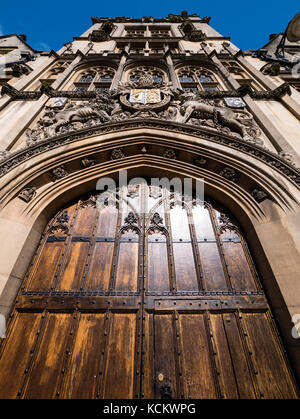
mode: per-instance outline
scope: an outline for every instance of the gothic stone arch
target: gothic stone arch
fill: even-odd
[[[298,194],[296,185],[277,169],[272,168],[256,156],[243,150],[233,153],[230,144],[215,141],[186,134],[162,129],[144,128],[134,127],[120,132],[113,132],[100,135],[92,132],[67,144],[61,144],[28,160],[25,171],[17,166],[5,175],[2,195],[1,218],[1,236],[6,238],[6,246],[1,249],[6,266],[2,275],[1,311],[8,314],[17,291],[23,278],[46,223],[52,216],[70,200],[94,189],[96,180],[103,176],[115,175],[121,168],[128,169],[129,177],[154,175],[159,177],[190,176],[194,178],[204,177],[208,194],[229,209],[239,221],[242,227],[259,271],[295,371],[299,371],[298,342],[291,337],[291,316],[299,310],[297,274],[298,269],[297,237],[295,228],[298,209]],[[281,264],[276,263],[280,258]]]

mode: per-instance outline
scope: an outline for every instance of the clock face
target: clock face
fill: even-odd
[[[225,99],[224,97],[225,104],[230,107],[238,108],[242,108],[246,106],[246,105],[242,98],[236,97],[226,97]]]

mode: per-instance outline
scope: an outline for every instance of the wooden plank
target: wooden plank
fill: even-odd
[[[213,228],[210,217],[209,212],[206,208],[198,206],[193,208],[192,212],[194,225],[195,227],[197,240],[216,240]]]
[[[294,384],[287,367],[283,354],[276,337],[273,333],[268,319],[266,313],[243,313],[243,320],[249,339],[249,345],[252,349],[255,368],[257,368],[256,375],[259,388],[262,397],[267,398],[287,399],[298,398]]]
[[[115,290],[133,291],[137,289],[138,268],[138,243],[121,242],[120,245],[116,276],[115,285]]]
[[[168,258],[167,245],[166,241],[162,242],[148,242],[148,289],[152,291],[166,291],[170,290],[169,275],[169,267]]]
[[[179,316],[180,331],[182,346],[183,376],[184,386],[184,394],[185,398],[216,398],[217,396],[212,369],[212,363],[210,358],[210,354],[208,342],[208,338],[205,326],[203,314],[183,314]]]
[[[28,365],[31,356],[30,352],[33,348],[41,320],[41,313],[19,313],[13,327],[11,334],[6,338],[5,345],[0,361],[0,398],[17,398],[18,393],[22,386],[22,384],[26,377],[24,372]]]
[[[87,207],[80,208],[77,213],[74,225],[71,232],[72,236],[91,236],[93,232],[98,212],[97,208],[91,206],[87,206]]]
[[[226,333],[227,339],[232,361],[239,397],[243,399],[251,399],[256,397],[253,380],[250,371],[246,353],[244,352],[248,349],[243,345],[238,327],[234,313],[225,313],[224,316],[224,326]]]
[[[173,323],[172,314],[167,314],[163,315],[155,315],[154,320],[154,339],[155,379],[155,398],[161,399],[161,386],[166,385],[170,387],[172,392],[172,398],[176,398],[180,397],[178,390],[178,385],[177,381],[178,373],[175,358],[175,347]]]
[[[136,315],[132,313],[114,313],[112,319],[112,323],[107,347],[106,362],[103,380],[103,393],[99,397],[117,399],[121,398],[133,398],[134,394],[134,382],[137,366],[134,365],[134,360],[136,328]]]
[[[155,378],[154,367],[154,332],[153,328],[154,314],[146,312],[145,315],[144,327],[145,339],[145,345],[143,349],[144,350],[143,359],[144,376],[142,377],[143,381],[143,386],[144,398],[149,399],[154,399],[154,382]]]
[[[212,242],[207,242],[205,243],[198,243],[199,253],[204,276],[204,284],[205,290],[217,290],[221,291],[224,290],[228,290],[228,288],[224,274],[224,272],[217,244]]]
[[[95,396],[96,382],[99,375],[99,365],[104,337],[104,321],[105,314],[88,314],[82,313],[80,319],[79,324],[75,339],[73,352],[64,377],[63,385],[62,398],[94,398]]]
[[[60,261],[61,255],[65,246],[63,242],[51,242],[53,243],[46,242],[39,257],[36,262],[36,265],[33,267],[32,272],[28,280],[28,285],[25,289],[35,291],[44,290],[49,290],[53,284],[54,278],[58,265]]]
[[[240,291],[247,290],[251,291],[257,289],[253,276],[242,247],[242,243],[223,242],[223,244],[225,259],[228,265],[228,271],[231,277],[231,281],[234,289]]]
[[[58,287],[59,290],[69,290],[67,291],[75,290],[79,290],[81,284],[90,246],[88,242],[72,242],[66,256],[66,259],[63,265],[63,270],[60,281]]]
[[[220,370],[220,379],[222,383],[222,391],[225,399],[226,398],[234,399],[238,398],[238,393],[234,373],[227,341],[226,336],[224,329],[223,324],[222,314],[214,314],[210,313],[210,322],[216,347],[216,355],[215,355],[218,359],[218,363]],[[225,321],[230,320],[225,314]]]
[[[170,219],[172,236],[172,240],[191,240],[190,232],[187,213],[185,209],[178,206],[177,206],[170,210]]]
[[[110,207],[106,207],[102,209],[101,208],[100,216],[97,224],[96,231],[96,236],[110,238],[108,237],[114,238],[116,233],[116,228],[118,215],[118,211],[116,208]]]
[[[67,342],[67,338],[69,335],[72,322],[72,315],[64,313],[49,313],[46,325],[38,351],[25,391],[24,398],[55,398],[56,396],[58,384],[62,373],[61,373],[64,357],[67,356],[66,352],[69,348],[66,347]]]
[[[173,243],[173,248],[175,267],[176,283],[178,291],[184,291],[199,290],[196,271],[195,266],[193,252],[191,243]]]
[[[91,258],[89,262],[89,268],[85,284],[83,289],[90,290],[108,290],[111,272],[112,263],[114,246],[114,242],[96,242],[93,249]]]

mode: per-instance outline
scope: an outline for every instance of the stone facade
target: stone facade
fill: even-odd
[[[300,312],[300,209],[299,205],[300,165],[300,94],[290,66],[285,66],[279,61],[266,61],[266,50],[272,48],[279,35],[272,38],[269,44],[258,51],[242,51],[211,27],[208,18],[182,12],[162,19],[147,17],[139,19],[119,17],[113,19],[92,17],[92,27],[56,52],[35,51],[28,46],[23,36],[0,37],[0,50],[2,66],[0,105],[0,173],[2,186],[0,196],[0,232],[6,243],[1,247],[0,296],[0,311],[7,316],[32,258],[46,223],[53,214],[70,200],[93,189],[101,176],[113,176],[120,168],[127,169],[131,176],[151,176],[154,166],[161,177],[170,175],[205,179],[206,193],[228,208],[242,225],[295,370],[300,375],[299,340],[292,337],[292,317]],[[294,57],[299,51],[296,44],[287,46]],[[23,48],[29,52],[24,59]]]

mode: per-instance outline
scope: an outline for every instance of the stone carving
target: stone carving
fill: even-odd
[[[67,210],[66,210],[58,217],[57,217],[53,224],[50,227],[47,232],[49,234],[56,234],[54,233],[60,231],[66,234],[68,234],[69,230],[69,226],[68,224],[70,220],[70,217]]]
[[[163,155],[163,157],[170,159],[176,159],[176,154],[175,150],[171,149],[166,149]]]
[[[82,160],[81,159],[81,163],[84,168],[91,167],[95,165],[96,161],[94,159],[90,159],[86,158]]]
[[[32,70],[29,66],[23,63],[14,63],[11,65],[12,73],[13,77],[20,77],[20,76],[29,74]]]
[[[280,64],[277,62],[272,62],[265,64],[260,70],[263,74],[272,76],[276,76],[279,74],[280,70]]]
[[[195,42],[201,42],[206,40],[207,38],[206,34],[204,33],[200,30],[192,30],[192,31],[188,33],[187,39],[190,41]]]
[[[193,161],[195,165],[200,166],[204,166],[207,162],[207,160],[200,156],[199,156],[195,158],[194,157]]]
[[[30,202],[32,198],[36,195],[37,192],[36,191],[37,188],[35,187],[31,187],[33,188],[26,188],[21,191],[18,195],[19,198],[28,203],[29,202]]]
[[[1,150],[0,153],[0,160],[7,158],[10,154],[10,152],[6,150]]]
[[[204,101],[197,97],[197,94],[190,93],[181,96],[183,102],[180,107],[180,113],[177,113],[177,122],[187,123],[190,117],[196,113],[199,118],[212,120],[214,124],[218,129],[219,125],[224,125],[240,134],[244,140],[248,140],[252,138],[256,138],[260,133],[259,128],[254,124],[253,117],[249,112],[242,110],[236,111],[220,105],[216,106],[203,102]]]
[[[88,135],[101,135],[109,133],[119,132],[120,130],[142,128],[169,130],[175,133],[191,135],[196,138],[211,141],[239,151],[260,160],[273,169],[277,171],[287,179],[296,185],[300,185],[300,171],[276,153],[257,145],[253,142],[245,142],[237,136],[232,135],[228,136],[221,132],[219,133],[207,132],[207,130],[189,124],[183,125],[179,125],[170,121],[165,121],[157,118],[152,120],[130,119],[112,124],[105,124],[92,126],[88,126],[88,130],[74,131],[66,132],[58,137],[45,139],[40,143],[33,142],[27,148],[20,148],[10,153],[0,161],[0,178],[19,165],[35,156],[39,155],[57,147],[77,141],[84,138]]]
[[[85,126],[89,126],[111,121],[112,117],[107,114],[112,112],[116,106],[115,102],[111,100],[108,94],[104,93],[98,93],[95,99],[89,100],[91,101],[71,102],[67,103],[63,110],[54,108],[46,109],[43,116],[39,119],[35,128],[26,130],[27,143],[29,143],[42,140],[60,133],[68,132],[82,128]]]
[[[97,30],[94,30],[89,36],[89,40],[93,42],[102,42],[106,41],[110,39],[110,37],[108,33],[101,29]]]
[[[52,170],[52,177],[54,181],[61,179],[64,177],[68,176],[68,172],[65,169],[63,165]]]
[[[121,149],[114,149],[111,153],[111,160],[121,159],[125,157],[125,156]]]
[[[294,157],[295,157],[293,153],[288,152],[284,151],[282,151],[278,154],[289,163],[293,165]]]
[[[237,178],[237,173],[234,169],[229,167],[226,167],[220,171],[219,174],[221,176],[228,180],[235,182]]]
[[[264,191],[259,189],[254,189],[251,193],[251,194],[255,200],[259,203],[268,198],[268,194]]]

